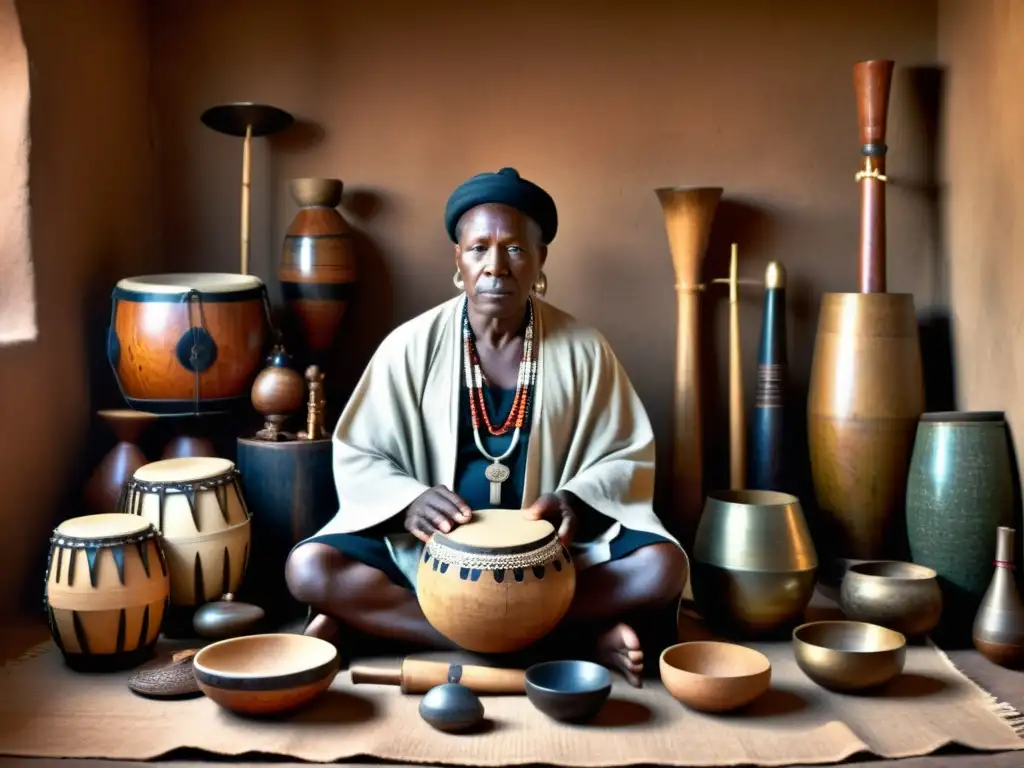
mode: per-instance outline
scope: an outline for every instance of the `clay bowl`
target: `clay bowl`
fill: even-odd
[[[659,663],[662,682],[673,697],[687,706],[704,712],[719,713],[734,710],[753,702],[769,689],[771,678],[771,664],[767,657],[755,650],[741,645],[711,641],[700,641],[676,644],[667,648],[661,654]]]
[[[822,687],[836,692],[850,692],[870,689],[883,685],[903,672],[906,654],[906,639],[901,633],[870,623],[851,621],[821,621],[801,625],[793,630],[793,650],[798,666],[809,678]]]
[[[847,618],[880,625],[911,637],[924,636],[937,625],[942,615],[943,599],[935,571],[921,565],[898,561],[868,561],[851,565],[843,577],[840,592],[840,605]]]
[[[291,711],[308,703],[329,688],[339,669],[338,652],[332,644],[321,639],[295,634],[261,634],[223,640],[204,647],[193,658],[193,668],[197,683],[205,695],[219,705],[237,713],[249,715],[270,715]]]
[[[612,685],[610,672],[603,666],[592,662],[579,660],[563,660],[540,663],[528,668],[525,673],[525,688],[528,699],[538,710],[555,720],[570,723],[584,723],[595,717],[602,708],[610,694]]]

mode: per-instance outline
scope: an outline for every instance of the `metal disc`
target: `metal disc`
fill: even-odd
[[[508,467],[499,463],[495,463],[488,466],[485,471],[485,476],[489,481],[494,482],[501,483],[508,479],[511,473]]]
[[[240,137],[245,137],[247,128],[251,125],[253,137],[264,136],[284,130],[294,122],[293,116],[280,108],[248,102],[238,102],[211,107],[202,113],[201,120],[207,127],[224,134]]]

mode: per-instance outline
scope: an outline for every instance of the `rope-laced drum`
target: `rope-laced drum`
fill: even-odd
[[[563,547],[550,523],[524,519],[520,510],[482,510],[474,512],[474,520],[447,534],[435,532],[424,548],[417,574],[417,597],[425,616],[436,630],[466,650],[485,653],[501,653],[519,650],[542,638],[555,628],[567,612],[575,592],[575,569],[568,551]]]
[[[176,606],[197,606],[237,591],[243,580],[247,566],[251,542],[250,516],[240,489],[239,474],[231,460],[210,457],[189,457],[152,462],[138,469],[124,487],[119,504],[119,511],[141,516],[150,522],[161,534],[170,572],[170,602]]]
[[[54,531],[50,541],[45,590],[45,605],[53,639],[70,667],[80,670],[108,670],[131,668],[150,658],[160,633],[169,597],[169,575],[158,534],[149,521],[130,515],[109,513],[73,518],[63,522]]]
[[[112,313],[108,339],[108,359],[123,396],[131,407],[164,415],[185,415],[229,410],[238,402],[249,398],[249,389],[262,364],[271,321],[269,301],[265,285],[257,276],[238,274],[202,273],[153,275],[122,279],[112,292]]]

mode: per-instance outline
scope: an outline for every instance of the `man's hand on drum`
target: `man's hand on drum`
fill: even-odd
[[[571,497],[565,493],[558,492],[540,496],[528,509],[524,510],[524,515],[529,519],[537,520],[544,519],[551,523],[557,530],[559,538],[564,546],[568,547],[571,542],[577,526],[578,518],[572,506]]]
[[[443,485],[438,485],[429,489],[414,500],[407,509],[404,520],[404,528],[426,544],[435,531],[449,533],[460,525],[469,522],[472,518],[471,508],[458,495]]]

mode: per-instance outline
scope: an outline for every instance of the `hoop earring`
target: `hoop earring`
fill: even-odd
[[[457,290],[461,292],[465,290],[464,280],[463,282],[460,272],[457,270],[452,279],[454,285]]]
[[[533,284],[532,288],[534,293],[542,297],[546,294],[548,286],[547,278],[543,270],[541,270],[537,279]]]

